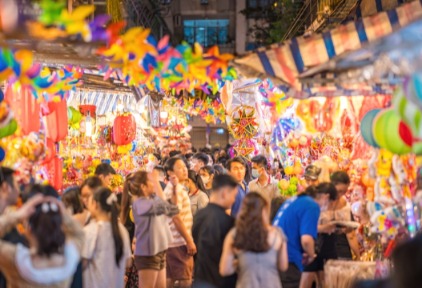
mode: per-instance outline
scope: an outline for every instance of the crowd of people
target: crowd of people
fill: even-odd
[[[160,164],[151,171],[136,171],[126,176],[122,193],[117,194],[108,188],[115,171],[110,164],[102,163],[96,168],[95,176],[86,178],[81,185],[69,188],[59,195],[51,186],[33,185],[20,189],[12,170],[2,166],[0,170],[0,271],[0,287],[65,287],[156,288],[175,287],[226,288],[324,287],[324,263],[331,259],[359,259],[360,253],[355,230],[332,223],[339,220],[352,220],[351,209],[344,196],[350,183],[348,175],[341,171],[333,173],[329,182],[319,183],[320,168],[312,165],[305,169],[304,177],[307,184],[298,195],[285,199],[280,196],[276,179],[284,176],[282,166],[278,163],[271,165],[263,155],[254,156],[250,161],[240,156],[229,159],[222,152],[185,154],[176,151],[160,160]],[[402,246],[394,257],[399,264],[410,253]],[[24,203],[18,209],[11,209],[19,200]],[[405,278],[402,268],[396,279]],[[407,284],[417,281],[406,278]]]

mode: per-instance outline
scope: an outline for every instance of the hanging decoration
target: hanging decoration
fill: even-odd
[[[215,124],[224,123],[226,119],[226,111],[222,102],[219,96],[215,97],[215,99],[208,97],[204,99],[200,99],[193,97],[188,96],[186,97],[180,97],[177,102],[180,107],[187,113],[194,116],[200,116],[206,123],[211,124]]]
[[[229,126],[229,130],[235,139],[249,139],[253,138],[256,134],[258,129],[258,125],[255,114],[255,108],[251,106],[245,105],[241,105],[234,109],[231,115],[231,122]]]
[[[40,129],[40,105],[27,88],[22,87],[17,91],[13,91],[14,89],[8,85],[5,90],[5,99],[10,106],[14,113],[21,132],[23,135],[27,135],[33,132],[38,132]]]
[[[124,34],[118,35],[126,25],[122,22],[118,22],[107,25],[111,17],[107,15],[96,16],[91,22],[87,19],[94,11],[94,5],[83,5],[79,6],[71,12],[67,11],[64,1],[42,0],[40,5],[42,9],[37,21],[28,23],[29,30],[31,37],[49,40],[73,36],[80,37],[87,42],[99,41],[105,42],[105,46],[99,48],[96,53],[104,59],[104,64],[100,71],[107,79],[116,71],[120,79],[128,85],[139,86],[146,86],[149,90],[162,91],[176,91],[200,89],[208,94],[215,93],[224,85],[224,81],[232,80],[237,77],[234,67],[229,67],[228,62],[234,58],[230,54],[220,54],[218,46],[212,47],[205,53],[200,45],[196,43],[193,48],[187,43],[183,43],[175,47],[170,47],[168,35],[157,41],[150,35],[150,30],[139,27],[130,28]],[[33,63],[33,57],[31,51],[21,50],[14,52],[3,48],[0,53],[0,80],[13,79],[24,85],[30,85],[32,91],[51,89],[48,93],[64,91],[69,88],[67,84],[74,85],[74,83],[66,83],[59,85],[64,87],[56,88],[55,82],[62,82],[60,78],[53,81],[48,77],[40,77],[41,65]],[[107,0],[109,9],[117,1]],[[113,21],[117,20],[119,15],[115,15]],[[16,64],[23,69],[15,69]]]
[[[136,134],[136,124],[134,116],[130,113],[125,113],[117,116],[114,121],[113,128],[113,142],[117,145],[127,145],[131,143],[135,138]],[[132,148],[132,145],[129,147]]]

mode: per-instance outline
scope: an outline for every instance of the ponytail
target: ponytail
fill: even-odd
[[[117,266],[119,267],[120,261],[123,255],[123,240],[121,235],[120,232],[118,216],[119,213],[118,208],[116,202],[113,202],[111,206],[111,224],[116,253],[115,254],[115,258]]]
[[[148,180],[148,176],[147,172],[143,171],[137,171],[137,172],[129,174],[126,178],[124,185],[122,196],[121,205],[120,220],[122,224],[126,223],[129,213],[131,201],[131,195],[138,196],[144,195],[141,189],[141,184],[146,185]]]
[[[103,211],[111,214],[111,224],[113,237],[115,248],[115,260],[118,267],[119,267],[120,261],[123,256],[123,239],[120,231],[118,219],[119,211],[117,204],[117,199],[116,195],[112,193],[112,191],[108,188],[102,187],[97,190],[94,194],[94,199],[100,206]]]

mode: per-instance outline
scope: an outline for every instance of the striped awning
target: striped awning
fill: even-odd
[[[241,74],[244,68],[250,76],[252,71],[256,71],[256,76],[260,75],[279,80],[280,88],[290,96],[302,98],[312,96],[337,96],[390,94],[392,87],[387,84],[382,85],[370,83],[356,83],[351,87],[336,83],[335,85],[322,85],[302,82],[300,76],[311,68],[324,64],[342,54],[360,49],[366,45],[382,38],[418,19],[422,18],[422,0],[418,0],[403,5],[395,9],[383,12],[351,22],[321,34],[317,34],[307,37],[294,38],[286,42],[273,45],[267,48],[260,49],[252,53],[234,60],[234,65],[238,65]]]
[[[126,109],[129,110],[134,107],[136,107],[137,102],[134,95],[130,93],[114,93],[105,91],[85,90],[77,90],[71,92],[67,101],[69,106],[77,107],[82,104],[91,104],[97,106],[97,115],[103,115],[109,112],[115,112],[119,103],[123,104]]]

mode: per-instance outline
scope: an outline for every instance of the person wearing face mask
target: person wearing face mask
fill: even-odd
[[[212,184],[215,174],[215,169],[211,166],[204,166],[206,167],[202,167],[199,171],[199,175],[201,178],[202,182],[204,185],[204,192],[209,196],[211,192],[212,188]]]
[[[320,287],[324,287],[324,264],[327,260],[334,259],[339,259],[337,248],[338,239],[345,236],[343,229],[337,229],[336,225],[333,221],[341,221],[345,220],[350,221],[351,214],[349,207],[348,219],[345,219],[344,213],[344,209],[340,207],[340,198],[334,184],[332,183],[325,182],[316,186],[316,190],[324,195],[324,198],[321,198],[319,202],[321,210],[321,214],[319,218],[318,227],[318,238],[317,245],[319,250],[318,255],[312,263],[305,267],[303,275],[302,274],[301,288],[311,288],[314,282],[318,283]],[[350,257],[346,257],[351,260],[351,254],[349,249]]]
[[[198,174],[200,169],[205,166],[208,165],[210,159],[208,155],[204,153],[200,152],[193,155],[192,159],[190,161],[190,169],[194,170],[196,174],[197,173]]]
[[[271,203],[272,199],[273,199],[279,195],[279,190],[276,182],[271,177],[267,172],[267,168],[268,164],[267,159],[262,155],[257,155],[251,159],[252,165],[252,176],[256,180],[251,181],[248,186],[250,191],[255,191],[264,196],[268,203]]]

